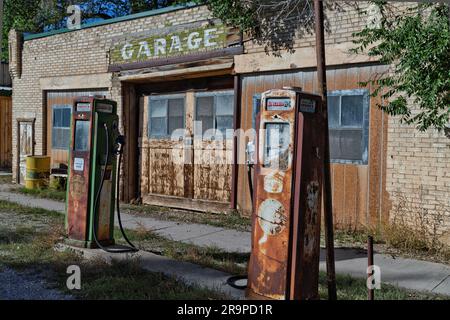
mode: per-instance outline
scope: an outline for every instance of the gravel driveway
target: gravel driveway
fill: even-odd
[[[70,300],[74,297],[62,293],[57,290],[47,288],[47,285],[44,279],[38,275],[30,272],[17,272],[9,268],[0,266],[0,300]]]

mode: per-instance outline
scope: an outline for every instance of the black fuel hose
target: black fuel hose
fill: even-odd
[[[101,249],[107,252],[112,253],[122,253],[135,252],[139,251],[129,240],[125,233],[122,225],[120,213],[119,198],[117,195],[116,199],[116,203],[118,216],[118,220],[121,233],[126,241],[130,246],[129,248],[119,249],[111,249],[103,246],[100,242],[97,237],[98,219],[98,213],[97,208],[103,186],[105,179],[106,170],[109,160],[110,153],[109,150],[109,132],[106,122],[103,125],[105,131],[106,137],[106,154],[105,159],[106,157],[105,165],[102,172],[100,186],[98,190],[95,198],[94,207],[94,213],[93,234],[94,240],[97,246]],[[117,176],[117,182],[119,180],[121,160],[121,155],[120,153],[118,162],[119,172]]]

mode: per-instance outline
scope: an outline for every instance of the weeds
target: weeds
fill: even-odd
[[[396,196],[399,200],[392,209],[390,222],[383,227],[383,232],[387,245],[393,248],[412,254],[424,254],[436,256],[446,261],[450,261],[450,247],[440,241],[441,231],[445,216],[449,214],[448,209],[442,204],[436,205],[435,209],[431,210],[422,206],[424,193],[424,189],[420,188],[415,202],[412,197],[408,197],[404,194],[400,193]]]
[[[436,205],[432,210],[422,204],[427,202],[422,199],[426,193],[421,187],[417,193],[407,196],[403,193],[398,192],[395,197],[399,200],[395,203],[390,212],[390,219],[379,226],[370,228],[362,226],[357,230],[335,230],[335,242],[339,245],[365,247],[367,242],[367,236],[372,235],[374,239],[374,243],[384,245],[387,251],[417,258],[430,259],[446,263],[450,263],[450,246],[445,244],[440,240],[442,228],[446,215],[449,215],[448,209],[445,205],[441,204]],[[324,245],[323,236],[322,243]]]
[[[233,274],[242,274],[246,272],[249,253],[229,253],[215,247],[202,247],[194,245],[171,240],[162,237],[153,232],[147,230],[142,226],[136,230],[126,230],[127,237],[138,247],[143,250],[170,257],[174,259],[193,263],[219,270]],[[118,228],[115,228],[115,238],[119,243],[126,244]]]
[[[82,299],[225,299],[223,295],[203,288],[187,285],[182,282],[159,273],[148,272],[139,267],[139,261],[134,260],[118,261],[113,260],[110,264],[100,260],[85,260],[77,253],[67,250],[61,252],[54,249],[56,244],[63,239],[64,234],[62,214],[44,210],[36,210],[3,201],[0,201],[0,266],[5,265],[17,270],[37,272],[48,281],[49,285],[53,287]],[[82,290],[69,291],[66,286],[67,275],[66,270],[69,265],[80,265],[82,276]],[[30,217],[39,223],[39,227],[29,226]]]
[[[34,197],[43,198],[60,201],[65,201],[66,197],[66,191],[62,190],[59,190],[51,188],[46,188],[28,189],[24,187],[20,187],[12,190],[22,194],[29,195]]]
[[[0,177],[0,184],[8,184],[12,183],[12,176],[9,174],[1,174]]]

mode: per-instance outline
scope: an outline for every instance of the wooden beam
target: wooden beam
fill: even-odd
[[[232,176],[231,194],[230,205],[231,209],[237,209],[237,201],[238,179],[238,170],[239,166],[238,161],[238,145],[239,143],[238,138],[235,134],[233,137],[233,153]],[[240,79],[239,75],[235,75],[234,78],[234,122],[233,126],[235,131],[239,129],[240,127],[241,103],[241,90]]]
[[[125,70],[141,69],[144,68],[155,67],[173,64],[177,64],[189,62],[227,56],[231,56],[238,55],[244,53],[244,49],[243,46],[236,46],[223,49],[197,54],[193,54],[173,57],[156,59],[150,61],[138,62],[116,65],[110,65],[108,68],[108,72],[119,72]]]

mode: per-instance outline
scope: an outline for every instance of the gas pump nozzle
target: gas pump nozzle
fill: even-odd
[[[115,154],[120,155],[124,154],[123,153],[123,148],[125,144],[125,136],[119,134],[116,139],[114,150]]]

